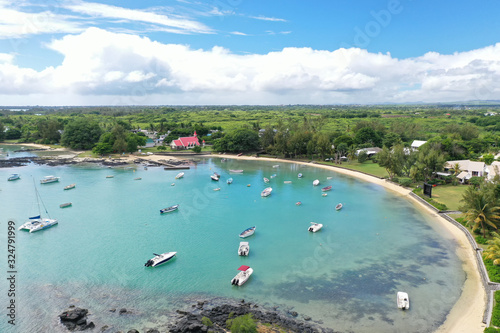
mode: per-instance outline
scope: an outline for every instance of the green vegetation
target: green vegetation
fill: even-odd
[[[212,327],[213,326],[213,322],[207,317],[204,316],[203,318],[202,316],[201,323],[204,325],[208,327]]]
[[[484,263],[487,270],[490,281],[498,283],[500,283],[500,266],[498,266],[494,265],[492,260],[486,259],[483,258]]]
[[[449,210],[460,210],[462,197],[466,190],[467,190],[468,186],[463,185],[459,186],[454,186],[450,184],[445,185],[440,185],[432,188],[432,197],[446,205]]]
[[[496,291],[494,294],[494,297],[495,305],[492,312],[491,325],[496,326],[500,326],[500,291]]]
[[[465,218],[468,225],[472,227],[473,230],[480,230],[485,238],[488,229],[497,229],[500,224],[500,206],[498,206],[498,198],[495,198],[494,192],[492,191],[492,187],[486,185],[479,188],[469,186],[462,197],[463,206],[461,210],[465,212]]]
[[[252,314],[247,314],[242,316],[236,317],[233,319],[229,319],[226,321],[226,325],[230,330],[233,333],[256,333],[257,331],[257,325],[253,318]]]
[[[498,329],[494,327],[488,327],[484,329],[484,333],[500,333],[500,329]]]

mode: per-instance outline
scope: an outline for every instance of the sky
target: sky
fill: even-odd
[[[58,0],[0,0],[0,105],[18,106],[33,105],[49,106],[70,105],[240,105],[426,103],[500,99],[500,0],[444,0],[440,1],[420,0],[213,0],[207,1],[185,0],[102,1]]]

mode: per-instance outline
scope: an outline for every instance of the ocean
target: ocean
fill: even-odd
[[[343,332],[431,332],[437,329],[460,296],[465,274],[455,253],[458,244],[444,228],[422,213],[409,201],[378,185],[316,167],[289,163],[201,158],[188,170],[167,171],[160,167],[107,167],[88,165],[50,167],[37,165],[0,169],[0,233],[3,255],[0,304],[2,309],[0,332],[67,332],[59,323],[58,315],[71,305],[89,309],[97,330],[106,324],[115,332],[135,328],[141,331],[155,327],[163,330],[178,309],[188,309],[199,300],[214,302],[244,299],[285,313],[296,310],[300,319],[307,315],[320,326]],[[35,186],[39,192],[47,212],[60,223],[49,229],[34,233],[15,230],[15,297],[8,296],[10,270],[7,266],[8,221],[13,221],[17,228],[36,212]],[[256,225],[255,235],[245,239],[250,245],[250,256],[238,257],[239,232]],[[177,257],[164,265],[152,268],[143,265],[153,254],[176,251]],[[254,272],[246,284],[238,288],[229,284],[242,264],[252,267]],[[400,311],[396,305],[396,291],[407,291],[410,297],[410,311]],[[7,307],[12,298],[15,302],[16,326],[9,325]],[[60,177],[60,182],[41,185],[39,180],[48,174]],[[161,215],[159,209],[179,203],[179,211]],[[311,221],[324,224],[318,233],[307,232]],[[270,196],[262,199],[260,192],[268,186],[274,188]],[[6,181],[11,173],[21,173],[21,180]],[[222,175],[219,183],[209,179],[213,171]],[[332,185],[332,190],[322,197],[321,187]],[[127,308],[125,316],[109,310]],[[64,202],[72,202],[71,208],[58,208]],[[179,171],[185,171],[183,179],[174,179]],[[63,190],[64,186],[76,183],[75,189]],[[341,211],[334,210],[337,203],[344,203]],[[235,179],[231,185],[225,184],[229,176]],[[311,185],[314,179],[320,179],[320,186]],[[15,146],[4,146],[4,151],[13,150]],[[241,174],[229,172],[237,169],[245,170]],[[263,177],[271,178],[269,184],[264,184]],[[10,151],[10,157],[24,155]]]

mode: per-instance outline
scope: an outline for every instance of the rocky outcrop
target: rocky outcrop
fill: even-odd
[[[70,306],[70,309],[65,311],[61,314],[59,316],[61,322],[68,330],[73,331],[81,331],[94,328],[95,326],[93,322],[87,322],[87,318],[88,310],[76,307]]]

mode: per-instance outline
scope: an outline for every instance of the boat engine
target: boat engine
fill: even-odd
[[[145,264],[146,267],[148,267],[152,266],[153,262],[152,260],[148,260]]]

